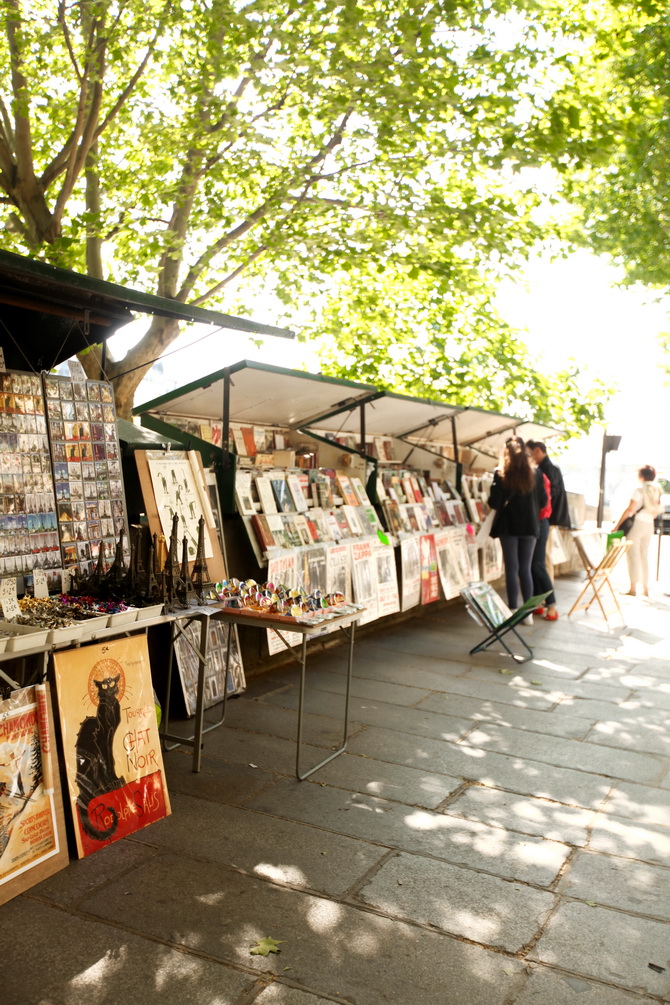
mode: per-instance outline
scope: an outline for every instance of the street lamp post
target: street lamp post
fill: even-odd
[[[603,433],[603,439],[600,472],[600,476],[599,495],[597,511],[597,526],[601,527],[603,522],[604,502],[605,482],[606,454],[618,450],[622,437]]]

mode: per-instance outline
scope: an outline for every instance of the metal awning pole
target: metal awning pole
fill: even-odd
[[[225,469],[230,468],[229,436],[230,438],[230,396],[231,380],[229,368],[225,368],[223,376],[223,392],[222,439],[223,465]]]
[[[456,466],[456,489],[460,494],[462,481],[462,466],[459,459],[459,455],[458,440],[456,422],[456,415],[451,416],[452,437],[452,441],[454,453],[454,459]]]
[[[363,402],[360,406],[360,452],[364,457],[366,453],[366,436],[365,413],[365,405]]]

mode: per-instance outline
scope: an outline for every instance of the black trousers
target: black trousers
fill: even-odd
[[[554,604],[556,599],[553,590],[553,584],[546,567],[546,551],[550,527],[548,518],[540,519],[540,533],[536,545],[532,561],[531,569],[533,582],[533,590],[535,594],[551,591],[545,602],[548,606]]]

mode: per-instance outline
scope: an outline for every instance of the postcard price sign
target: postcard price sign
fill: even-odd
[[[69,799],[79,857],[83,857],[110,843],[139,830],[170,813],[155,710],[146,637],[136,636],[99,645],[57,653],[54,658]]]

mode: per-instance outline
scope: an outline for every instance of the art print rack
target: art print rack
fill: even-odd
[[[57,512],[52,476],[42,383],[38,375],[18,372],[0,373],[0,577],[31,575],[34,569],[46,570],[49,585],[54,588],[60,585],[61,555],[58,532]]]
[[[90,575],[99,559],[101,543],[104,542],[105,572],[114,557],[117,541],[122,529],[128,541],[128,526],[125,508],[119,444],[112,386],[108,382],[79,380],[64,376],[43,374],[44,394],[55,492],[58,529],[64,569],[78,567],[81,576]]]

